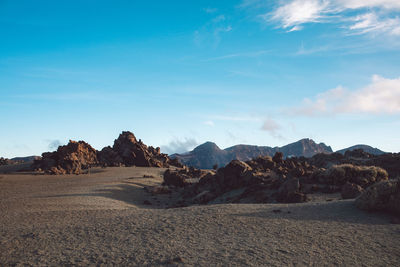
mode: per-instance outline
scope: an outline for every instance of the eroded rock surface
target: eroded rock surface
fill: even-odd
[[[114,142],[113,147],[106,147],[99,151],[97,155],[100,163],[104,166],[130,166],[153,167],[168,167],[171,165],[176,165],[181,166],[179,161],[170,159],[167,154],[160,153],[160,147],[154,148],[154,147],[145,145],[141,140],[137,140],[133,133],[124,130]]]
[[[43,153],[41,159],[37,160],[33,163],[33,168],[40,171],[51,174],[80,174],[86,169],[90,167],[98,164],[96,153],[96,150],[87,143],[83,141],[69,141],[68,145],[61,146],[54,152],[49,152]]]

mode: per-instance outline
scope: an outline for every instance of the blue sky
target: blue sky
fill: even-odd
[[[276,1],[258,0],[214,1],[18,1],[0,0],[0,111],[2,119],[0,134],[0,156],[10,157],[32,155],[55,149],[58,144],[65,144],[70,140],[85,140],[97,149],[110,145],[122,130],[131,130],[148,145],[161,146],[163,153],[183,152],[210,139],[223,148],[241,143],[258,145],[279,146],[307,137],[332,146],[334,150],[360,143],[365,143],[387,151],[400,152],[400,4],[398,0],[300,0]]]

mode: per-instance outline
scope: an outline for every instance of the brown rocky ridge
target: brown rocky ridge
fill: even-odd
[[[343,198],[355,198],[366,188],[374,183],[388,179],[388,173],[382,168],[371,166],[357,166],[349,164],[333,165],[328,168],[319,167],[309,163],[305,158],[284,158],[282,153],[278,152],[273,157],[265,156],[244,162],[237,160],[233,160],[226,166],[215,171],[200,175],[201,171],[194,168],[164,172],[164,184],[173,188],[181,188],[184,205],[215,203],[273,203],[280,202],[285,203],[306,202],[313,193],[342,193]]]
[[[306,160],[311,164],[316,166],[320,168],[328,168],[334,165],[346,164],[350,164],[358,166],[376,166],[386,170],[388,173],[390,178],[393,179],[400,177],[400,153],[386,153],[377,155],[368,153],[361,149],[356,149],[351,151],[347,151],[343,154],[339,153],[323,154],[317,154],[310,158],[302,158],[302,160]]]
[[[113,147],[108,146],[99,151],[97,151],[84,141],[70,141],[66,146],[61,146],[54,152],[43,153],[41,159],[35,160],[32,166],[34,170],[41,171],[51,174],[80,174],[86,172],[84,171],[93,166],[113,167],[114,166],[131,166],[154,167],[169,167],[170,165],[183,167],[176,159],[172,160],[167,155],[160,152],[160,148],[155,148],[151,146],[146,146],[140,139],[138,142],[133,133],[126,131],[121,133],[114,143]]]

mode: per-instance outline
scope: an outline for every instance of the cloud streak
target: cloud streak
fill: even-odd
[[[187,138],[183,140],[175,140],[171,141],[168,145],[162,146],[161,147],[162,152],[165,153],[169,154],[178,153],[182,153],[187,152],[191,150],[198,145],[197,141],[195,139],[189,138]]]
[[[261,128],[261,130],[268,132],[272,137],[283,139],[283,138],[279,133],[279,132],[281,129],[282,128],[280,124],[279,124],[274,120],[269,118],[265,120]]]
[[[256,58],[264,55],[269,54],[273,51],[269,50],[259,50],[261,51],[248,52],[238,53],[234,53],[207,59],[201,61],[205,62],[214,61],[229,59],[236,58]]]
[[[287,30],[287,32],[299,31],[305,28],[305,24],[316,23],[327,23],[336,24],[352,33],[359,34],[365,34],[369,33],[378,34],[386,34],[394,36],[400,36],[400,19],[398,18],[400,10],[400,1],[396,0],[292,0],[288,2],[283,2],[276,7],[273,11],[263,15],[264,21],[276,23],[278,27]]]

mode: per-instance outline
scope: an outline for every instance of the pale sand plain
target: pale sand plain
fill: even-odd
[[[342,201],[323,201],[299,204],[221,204],[180,208],[164,208],[175,204],[176,196],[164,195],[153,196],[142,188],[161,184],[164,169],[131,167],[133,168],[93,168],[89,174],[56,176],[26,174],[0,174],[0,266],[91,266],[158,266],[162,265],[179,266],[400,266],[400,225],[390,223],[390,215],[363,212],[355,208],[352,200]],[[145,200],[151,201],[152,205],[143,205]],[[143,178],[145,174],[154,178]]]

